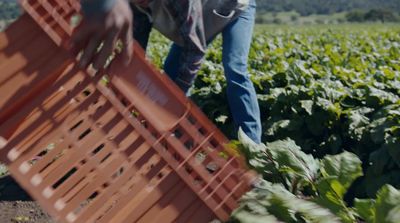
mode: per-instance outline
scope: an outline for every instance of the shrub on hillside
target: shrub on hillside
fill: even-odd
[[[383,23],[386,22],[394,22],[399,21],[399,19],[395,14],[395,13],[390,10],[384,9],[371,9],[373,10],[366,11],[358,10],[354,10],[346,14],[346,18],[348,22],[365,22],[370,21],[375,22],[379,21]]]

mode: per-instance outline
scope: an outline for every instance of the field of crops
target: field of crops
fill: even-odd
[[[400,222],[400,191],[394,189],[400,187],[400,25],[344,25],[335,27],[322,26],[304,27],[262,26],[257,29],[250,55],[250,73],[257,90],[261,111],[264,131],[263,138],[266,145],[253,145],[247,138],[235,144],[247,157],[250,166],[258,171],[264,178],[253,191],[243,198],[242,205],[233,215],[234,222],[262,223],[279,221],[288,222]],[[226,101],[224,77],[221,62],[221,40],[217,39],[208,52],[206,61],[197,79],[191,97],[228,136],[234,137],[238,134],[232,131],[232,121]],[[153,61],[160,67],[168,49],[168,42],[155,33],[149,51]]]

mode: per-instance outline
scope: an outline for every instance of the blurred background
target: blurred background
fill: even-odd
[[[292,24],[333,24],[351,22],[399,22],[400,0],[259,0],[258,2],[259,15],[258,13],[257,23]]]

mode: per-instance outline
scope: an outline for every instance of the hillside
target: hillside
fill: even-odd
[[[365,10],[376,9],[389,9],[392,11],[396,12],[400,11],[400,4],[399,0],[259,0],[257,2],[259,11],[263,12],[272,12],[293,11],[297,11],[300,15],[321,14],[330,14],[340,12],[344,12],[351,11],[357,9]]]

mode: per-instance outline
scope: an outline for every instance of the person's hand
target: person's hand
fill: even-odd
[[[132,33],[133,16],[128,3],[124,0],[116,0],[115,4],[111,10],[104,14],[92,16],[91,17],[85,16],[84,17],[81,23],[75,30],[72,36],[71,49],[73,54],[77,54],[83,50],[79,63],[82,68],[87,68],[91,63],[96,70],[103,68],[109,57],[113,52],[119,38],[122,42],[122,57],[126,65],[131,61],[133,40]],[[102,42],[103,44],[100,50],[98,50]]]

